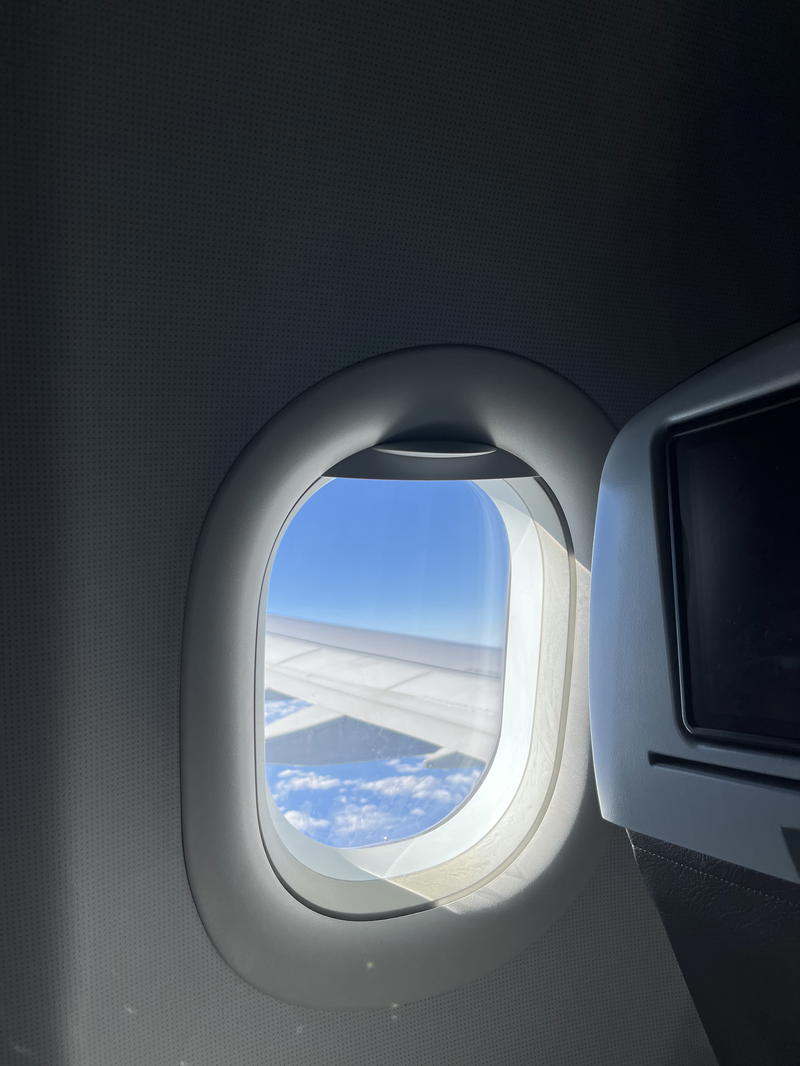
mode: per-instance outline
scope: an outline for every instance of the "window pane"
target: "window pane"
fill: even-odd
[[[267,783],[276,805],[290,823],[315,840],[337,847],[363,846],[412,837],[445,819],[473,793],[497,746],[502,704],[502,679],[509,582],[509,547],[504,523],[492,499],[473,482],[423,482],[334,479],[307,498],[286,529],[273,558],[267,597],[265,725]]]

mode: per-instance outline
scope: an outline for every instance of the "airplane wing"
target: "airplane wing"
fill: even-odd
[[[496,747],[501,709],[501,650],[271,617],[266,639],[267,689],[309,705],[266,724],[267,743],[347,719],[420,742],[417,747],[432,753],[431,760],[455,753],[487,763]]]

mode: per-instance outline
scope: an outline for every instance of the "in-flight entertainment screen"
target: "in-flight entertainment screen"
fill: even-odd
[[[759,410],[673,433],[668,443],[672,540],[684,717],[689,728],[699,733],[760,738],[780,747],[800,744],[800,400],[793,399]]]

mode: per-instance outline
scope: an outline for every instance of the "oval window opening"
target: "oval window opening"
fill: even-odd
[[[427,832],[453,816],[478,790],[496,753],[501,730],[511,567],[509,532],[495,498],[474,481],[412,481],[329,478],[314,487],[287,522],[270,566],[266,606],[264,720],[266,785],[279,818],[311,840],[336,849],[366,848],[402,841]]]
[[[498,452],[487,458],[460,445],[443,458],[442,445],[416,441],[412,448],[373,449],[344,462],[308,489],[288,515],[271,551],[262,596],[263,670],[257,726],[259,812],[262,836],[275,871],[300,899],[331,914],[368,917],[402,913],[458,897],[495,876],[529,839],[545,806],[557,764],[567,650],[571,571],[561,523],[543,486],[528,468]],[[506,467],[512,476],[461,477],[465,462],[484,471]],[[378,476],[364,476],[370,464]]]

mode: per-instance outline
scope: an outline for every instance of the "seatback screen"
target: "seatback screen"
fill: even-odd
[[[771,407],[673,433],[668,444],[672,538],[684,718],[688,728],[697,733],[765,741],[781,748],[800,745],[800,401],[796,398]]]

